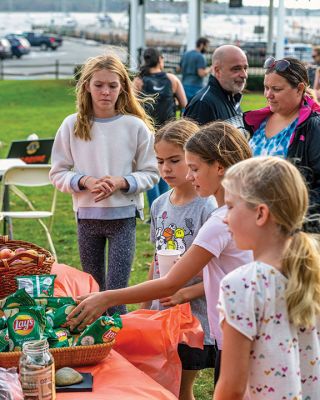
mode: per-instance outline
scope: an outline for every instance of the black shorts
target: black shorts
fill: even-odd
[[[182,365],[182,369],[187,370],[200,370],[208,368],[214,368],[215,364],[215,345],[204,345],[204,348],[202,349],[190,347],[185,344],[178,344],[178,352]]]

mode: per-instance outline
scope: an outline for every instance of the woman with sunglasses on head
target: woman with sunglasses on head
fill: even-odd
[[[262,109],[248,112],[244,114],[244,123],[251,136],[250,143],[254,156],[280,156],[288,159],[300,170],[308,185],[310,202],[308,220],[304,227],[305,231],[320,233],[320,112],[320,106],[313,100],[306,68],[302,62],[290,57],[279,60],[269,57],[264,64],[266,71],[264,81],[264,95],[268,102],[268,106]]]

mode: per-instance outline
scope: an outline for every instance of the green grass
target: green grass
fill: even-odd
[[[62,121],[69,114],[75,112],[74,88],[71,82],[64,80],[49,80],[45,81],[0,81],[0,133],[0,139],[2,143],[0,150],[0,157],[5,157],[10,143],[15,139],[24,139],[31,133],[36,132],[41,138],[48,137],[53,137]],[[76,226],[70,195],[59,193],[52,235],[60,262],[77,268],[81,268],[78,254]],[[152,257],[153,247],[149,242],[149,226],[138,220],[137,225],[137,241],[136,254],[132,270],[130,285],[145,281]],[[44,247],[48,247],[41,227],[36,222],[20,221],[14,221],[14,239],[30,241]],[[205,400],[212,397],[212,388],[213,374],[212,370],[201,371],[194,390],[197,400]],[[245,94],[242,106],[243,110],[255,109],[266,105],[261,94]],[[36,205],[40,207],[48,202],[46,194],[40,189],[31,193],[35,198]],[[12,208],[18,203],[17,199],[11,196]],[[136,306],[130,306],[131,311]]]

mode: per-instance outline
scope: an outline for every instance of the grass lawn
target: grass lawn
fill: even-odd
[[[64,80],[54,80],[40,81],[0,81],[0,128],[0,157],[5,158],[12,140],[24,139],[31,133],[36,132],[40,138],[53,137],[62,121],[69,114],[75,112],[74,88],[71,82]],[[77,244],[76,225],[71,203],[71,195],[59,193],[52,235],[60,262],[79,268],[80,266]],[[136,255],[132,270],[130,285],[145,281],[152,256],[153,247],[149,242],[149,226],[138,220],[137,227],[137,242]],[[15,239],[30,241],[44,247],[48,248],[42,228],[35,222],[21,221],[14,221],[14,231]],[[212,383],[213,375],[211,369],[201,373],[196,385],[195,395],[198,400],[206,400],[212,397]],[[255,109],[264,106],[265,102],[261,94],[245,94],[242,106],[243,110]],[[32,192],[36,205],[46,204],[46,198],[40,190]],[[11,200],[13,209],[18,200],[12,196]],[[131,310],[136,307],[131,306]]]

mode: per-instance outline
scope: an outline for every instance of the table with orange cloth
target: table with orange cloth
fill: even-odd
[[[144,399],[176,399],[178,395],[181,372],[181,365],[177,350],[178,343],[183,342],[195,347],[202,347],[203,339],[203,333],[199,321],[192,316],[189,303],[161,311],[139,310],[121,316],[123,323],[123,328],[118,334],[114,348],[104,361],[94,366],[89,366],[76,369],[83,372],[91,372],[94,377],[93,392],[87,392],[82,395],[76,394],[77,400],[88,399]],[[100,290],[98,285],[92,276],[69,266],[55,263],[52,268],[51,273],[57,275],[55,282],[55,296],[71,296],[75,298],[80,295],[91,293]],[[58,393],[57,400],[75,399],[75,393]]]

